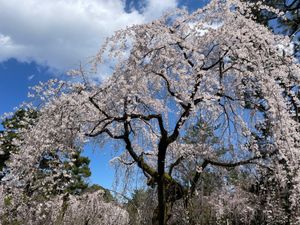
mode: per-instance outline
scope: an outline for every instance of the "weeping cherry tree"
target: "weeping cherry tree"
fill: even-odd
[[[288,100],[280,83],[284,82],[287,86],[299,85],[299,66],[288,50],[290,46],[289,38],[274,34],[264,26],[256,23],[248,10],[249,6],[271,11],[281,16],[279,12],[260,3],[242,3],[237,0],[218,1],[212,0],[207,6],[192,13],[179,9],[147,24],[135,25],[119,31],[109,38],[91,63],[92,70],[81,68],[70,73],[78,78],[72,81],[51,80],[35,88],[35,96],[40,98],[41,103],[39,108],[40,116],[36,124],[26,129],[19,129],[23,139],[17,143],[22,150],[11,159],[11,183],[31,179],[37,168],[36,164],[43,154],[60,149],[67,155],[72,153],[85,143],[94,141],[99,144],[114,143],[119,145],[120,155],[113,161],[124,168],[133,167],[142,172],[148,185],[157,187],[157,208],[153,213],[152,224],[166,225],[172,218],[172,207],[179,200],[187,201],[193,196],[202,172],[209,167],[231,168],[251,165],[258,170],[272,170],[282,186],[289,185],[289,208],[290,216],[285,219],[290,225],[299,223],[300,178],[299,124],[293,118],[295,112],[291,111],[287,104]],[[199,140],[195,145],[182,141],[190,127],[200,119],[213,128],[213,136],[219,140],[213,143]],[[178,166],[191,162],[193,166],[190,181],[183,183],[179,176]],[[108,63],[112,73],[100,82],[90,78],[99,75]],[[217,154],[221,148],[223,153]]]

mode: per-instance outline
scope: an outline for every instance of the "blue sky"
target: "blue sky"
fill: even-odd
[[[204,5],[208,0],[145,0],[141,1],[133,0],[122,1],[118,0],[92,0],[88,1],[80,0],[45,0],[41,1],[37,0],[0,0],[0,115],[6,112],[10,112],[24,101],[28,101],[27,96],[28,88],[35,85],[40,81],[45,81],[53,77],[59,77],[68,70],[77,66],[82,62],[86,62],[91,56],[95,55],[106,37],[112,35],[114,31],[132,24],[148,22],[158,17],[166,10],[171,10],[177,7],[186,7],[192,11]],[[100,151],[93,151],[91,147],[87,147],[85,153],[91,160],[92,175],[90,179],[91,183],[98,183],[109,189],[112,185],[114,173],[108,162],[111,157],[110,147],[106,147]]]

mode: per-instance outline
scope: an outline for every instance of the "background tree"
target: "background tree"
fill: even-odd
[[[18,133],[17,135],[16,131],[21,128],[24,128],[29,125],[33,125],[34,121],[37,117],[37,112],[34,110],[29,110],[19,109],[11,118],[7,118],[2,121],[2,125],[4,129],[4,130],[0,131],[0,152],[1,150],[0,159],[0,172],[1,174],[0,181],[5,175],[7,168],[5,165],[10,156],[11,153],[16,153],[17,149],[13,142],[14,142],[14,140],[18,138]],[[29,119],[29,121],[23,121],[24,117]]]
[[[115,202],[117,201],[113,195],[112,195],[110,191],[106,189],[99,185],[95,184],[88,186],[84,191],[84,193],[92,193],[98,191],[104,192],[103,193],[103,197],[104,201],[109,202]]]
[[[18,133],[18,129],[27,129],[31,126],[34,126],[38,119],[38,111],[31,109],[21,108],[14,113],[11,117],[8,117],[3,120],[2,125],[4,129],[1,133],[0,142],[1,143],[0,148],[4,154],[0,154],[0,166],[2,177],[2,179],[9,170],[9,167],[6,166],[11,154],[19,154],[19,150],[15,143],[20,139],[20,135]],[[70,178],[61,180],[61,183],[66,182],[72,178],[72,182],[67,186],[63,192],[75,193],[80,193],[88,187],[86,180],[91,174],[89,167],[90,160],[86,157],[79,155],[81,154],[79,150],[76,150],[69,159],[63,158],[61,162],[69,174]],[[51,164],[53,159],[58,159],[63,157],[59,150],[54,153],[56,154],[49,154],[43,155],[40,159],[38,167],[39,167],[39,180],[45,180],[53,168],[51,168]],[[63,190],[52,190],[53,194],[54,194]]]
[[[91,174],[89,167],[88,167],[90,160],[86,157],[81,156],[81,152],[76,149],[69,159],[64,157],[61,151],[56,151],[50,154],[45,154],[39,159],[38,166],[38,170],[33,180],[25,186],[25,193],[21,190],[16,189],[12,186],[5,186],[5,179],[2,186],[2,198],[4,205],[1,206],[0,214],[3,219],[0,220],[2,224],[42,224],[67,224],[74,223],[79,224],[80,213],[74,211],[70,212],[70,203],[82,204],[82,207],[88,207],[83,205],[84,199],[98,194],[98,201],[94,204],[100,204],[101,208],[90,209],[90,213],[94,212],[96,214],[87,216],[87,212],[82,216],[91,221],[97,219],[95,215],[104,214],[103,209],[106,213],[102,219],[101,224],[105,224],[108,220],[112,224],[114,220],[121,224],[126,222],[126,213],[116,206],[118,205],[113,203],[114,199],[110,192],[98,185],[93,185],[89,186],[86,180]],[[37,123],[39,115],[38,111],[31,109],[21,108],[10,117],[5,118],[2,123],[4,129],[1,133],[1,149],[5,154],[1,155],[1,170],[3,175],[2,179],[6,175],[10,180],[10,169],[8,165],[10,158],[13,154],[22,154],[16,143],[20,140],[19,129],[27,129]],[[61,186],[57,185],[48,189],[48,185],[47,180],[49,176],[53,176],[52,170],[56,170],[62,166],[69,174],[68,178],[56,177],[56,179],[61,179],[58,183],[68,182],[71,178],[73,182],[61,189]],[[125,214],[121,214],[117,217],[108,214],[110,208]],[[43,188],[46,192],[36,188],[36,187],[43,184]],[[55,162],[55,160],[61,158],[61,160]],[[54,159],[55,165],[51,165]],[[111,203],[106,205],[104,202]],[[66,212],[70,215],[65,216]],[[120,217],[124,220],[122,223]],[[111,213],[116,213],[112,210]]]
[[[47,225],[68,225],[72,224],[81,225],[94,224],[105,225],[109,224],[120,225],[127,225],[129,221],[128,214],[121,206],[113,202],[106,202],[103,197],[104,192],[100,190],[86,192],[79,195],[59,195],[53,196],[49,199],[41,201],[39,199],[31,198],[27,199],[20,190],[12,188],[4,203],[0,200],[0,220],[2,225],[18,225],[27,224],[40,225],[41,223]],[[0,188],[0,192],[1,198],[4,194],[8,195],[6,191],[3,193]]]
[[[137,189],[132,192],[131,197],[126,204],[126,208],[129,215],[130,220],[129,224],[132,225],[144,225],[151,224],[151,220],[153,211],[155,208],[157,203],[155,200],[155,190],[150,188],[146,189]]]

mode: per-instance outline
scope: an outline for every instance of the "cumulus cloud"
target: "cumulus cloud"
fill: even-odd
[[[158,18],[159,17],[166,11],[177,7],[177,1],[175,0],[148,0],[145,8],[144,9],[143,14],[148,21],[154,18]]]
[[[177,0],[144,0],[143,9],[137,9],[133,8],[125,12],[125,0],[91,0],[87,1],[83,0],[19,0],[0,0],[0,61],[4,61],[10,58],[15,58],[21,61],[34,61],[42,65],[61,70],[66,70],[78,65],[82,61],[87,61],[89,57],[94,56],[106,37],[112,35],[114,31],[130,25],[143,23],[159,17],[165,11],[177,7]]]

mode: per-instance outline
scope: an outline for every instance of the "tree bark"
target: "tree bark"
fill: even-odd
[[[162,139],[159,144],[158,153],[158,162],[157,166],[158,176],[158,182],[157,180],[158,186],[158,219],[159,225],[166,225],[167,221],[166,204],[166,193],[165,186],[166,188],[164,176],[165,172],[165,161],[167,146],[167,141]]]

